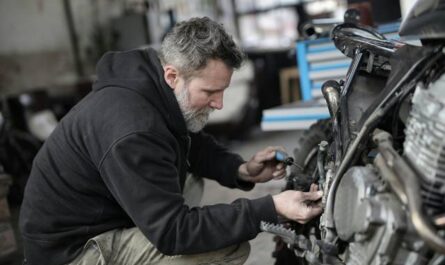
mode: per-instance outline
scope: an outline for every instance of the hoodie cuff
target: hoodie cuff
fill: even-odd
[[[255,220],[255,223],[257,223],[257,228],[259,232],[260,230],[260,222],[263,221],[271,223],[278,223],[278,217],[273,200],[272,195],[268,195],[263,197],[256,199],[251,200],[252,204],[252,208],[255,213],[257,220]]]
[[[255,185],[255,183],[247,181],[242,180],[239,176],[239,168],[245,161],[240,158],[240,159],[235,160],[233,164],[232,163],[233,168],[233,172],[232,176],[234,176],[234,182],[233,180],[234,186],[234,187],[244,191],[249,191],[253,189]]]
[[[253,189],[255,185],[255,183],[242,180],[237,176],[237,178],[235,183],[236,187],[237,188],[244,191],[249,191]]]

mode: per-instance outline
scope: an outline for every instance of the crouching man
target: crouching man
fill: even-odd
[[[242,264],[247,258],[249,251],[248,241],[260,233],[260,221],[277,222],[277,215],[303,223],[321,213],[321,207],[303,202],[319,200],[320,192],[307,192],[289,191],[252,200],[239,199],[230,204],[222,204],[200,207],[189,207],[185,202],[184,194],[187,171],[196,176],[211,178],[226,187],[250,190],[256,184],[285,176],[285,166],[274,161],[276,147],[270,147],[260,151],[247,162],[237,155],[229,152],[202,131],[211,111],[223,109],[223,95],[230,82],[233,70],[240,67],[244,55],[220,25],[207,18],[194,18],[176,25],[164,40],[159,53],[151,49],[106,53],[97,65],[97,78],[92,91],[66,115],[36,156],[26,190],[20,218],[20,225],[23,235],[26,263],[32,265],[91,264]]]

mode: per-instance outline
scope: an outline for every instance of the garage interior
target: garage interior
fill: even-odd
[[[213,112],[204,130],[247,160],[257,151],[267,146],[283,146],[291,155],[302,133],[318,120],[330,118],[320,90],[322,82],[331,79],[341,80],[345,75],[352,61],[343,56],[330,59],[323,49],[316,55],[308,52],[313,42],[321,40],[324,44],[334,46],[328,35],[333,26],[343,22],[345,11],[352,8],[360,12],[360,23],[380,29],[388,36],[396,38],[400,23],[414,4],[414,0],[216,0],[34,0],[1,0],[0,5],[0,131],[0,264],[18,265],[23,263],[23,252],[18,222],[18,216],[25,186],[35,155],[57,125],[70,109],[89,93],[96,77],[96,63],[108,51],[122,51],[151,47],[158,50],[163,38],[176,23],[194,17],[206,16],[222,24],[240,46],[248,57],[242,68],[234,72],[229,89],[225,93],[223,110]],[[213,180],[206,180],[202,205],[231,202],[237,198],[255,198],[280,192],[286,184],[284,179],[258,185],[250,192],[237,191],[220,187]],[[275,264],[273,235],[263,233],[250,242],[252,249],[246,264]],[[336,64],[333,68],[311,69],[303,66],[318,55],[320,64]],[[285,115],[297,117],[294,121]],[[281,122],[275,120],[284,115]]]

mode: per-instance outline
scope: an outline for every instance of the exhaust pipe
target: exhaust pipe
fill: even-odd
[[[331,116],[334,121],[335,119],[339,108],[340,100],[340,91],[341,87],[339,83],[338,82],[333,80],[330,80],[325,82],[322,86],[322,93],[328,105],[328,108]]]

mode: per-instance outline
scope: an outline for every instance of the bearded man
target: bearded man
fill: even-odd
[[[256,183],[284,177],[285,166],[274,161],[276,147],[270,147],[258,152],[247,162],[237,155],[229,152],[202,131],[211,111],[223,109],[223,95],[230,82],[233,70],[241,66],[243,54],[221,25],[207,18],[195,18],[176,25],[164,40],[159,53],[152,49],[144,49],[106,53],[97,65],[97,78],[92,91],[65,116],[36,157],[26,189],[19,223],[23,235],[26,263],[34,265],[85,264],[243,264],[249,253],[248,241],[260,233],[260,221],[277,222],[277,215],[304,223],[322,211],[316,204],[306,205],[305,201],[316,201],[322,195],[318,192],[287,191],[273,196],[269,195],[254,200],[238,199],[232,203],[200,207],[193,207],[184,202],[187,197],[186,177],[188,171],[196,176],[214,179],[226,187],[250,190]]]

